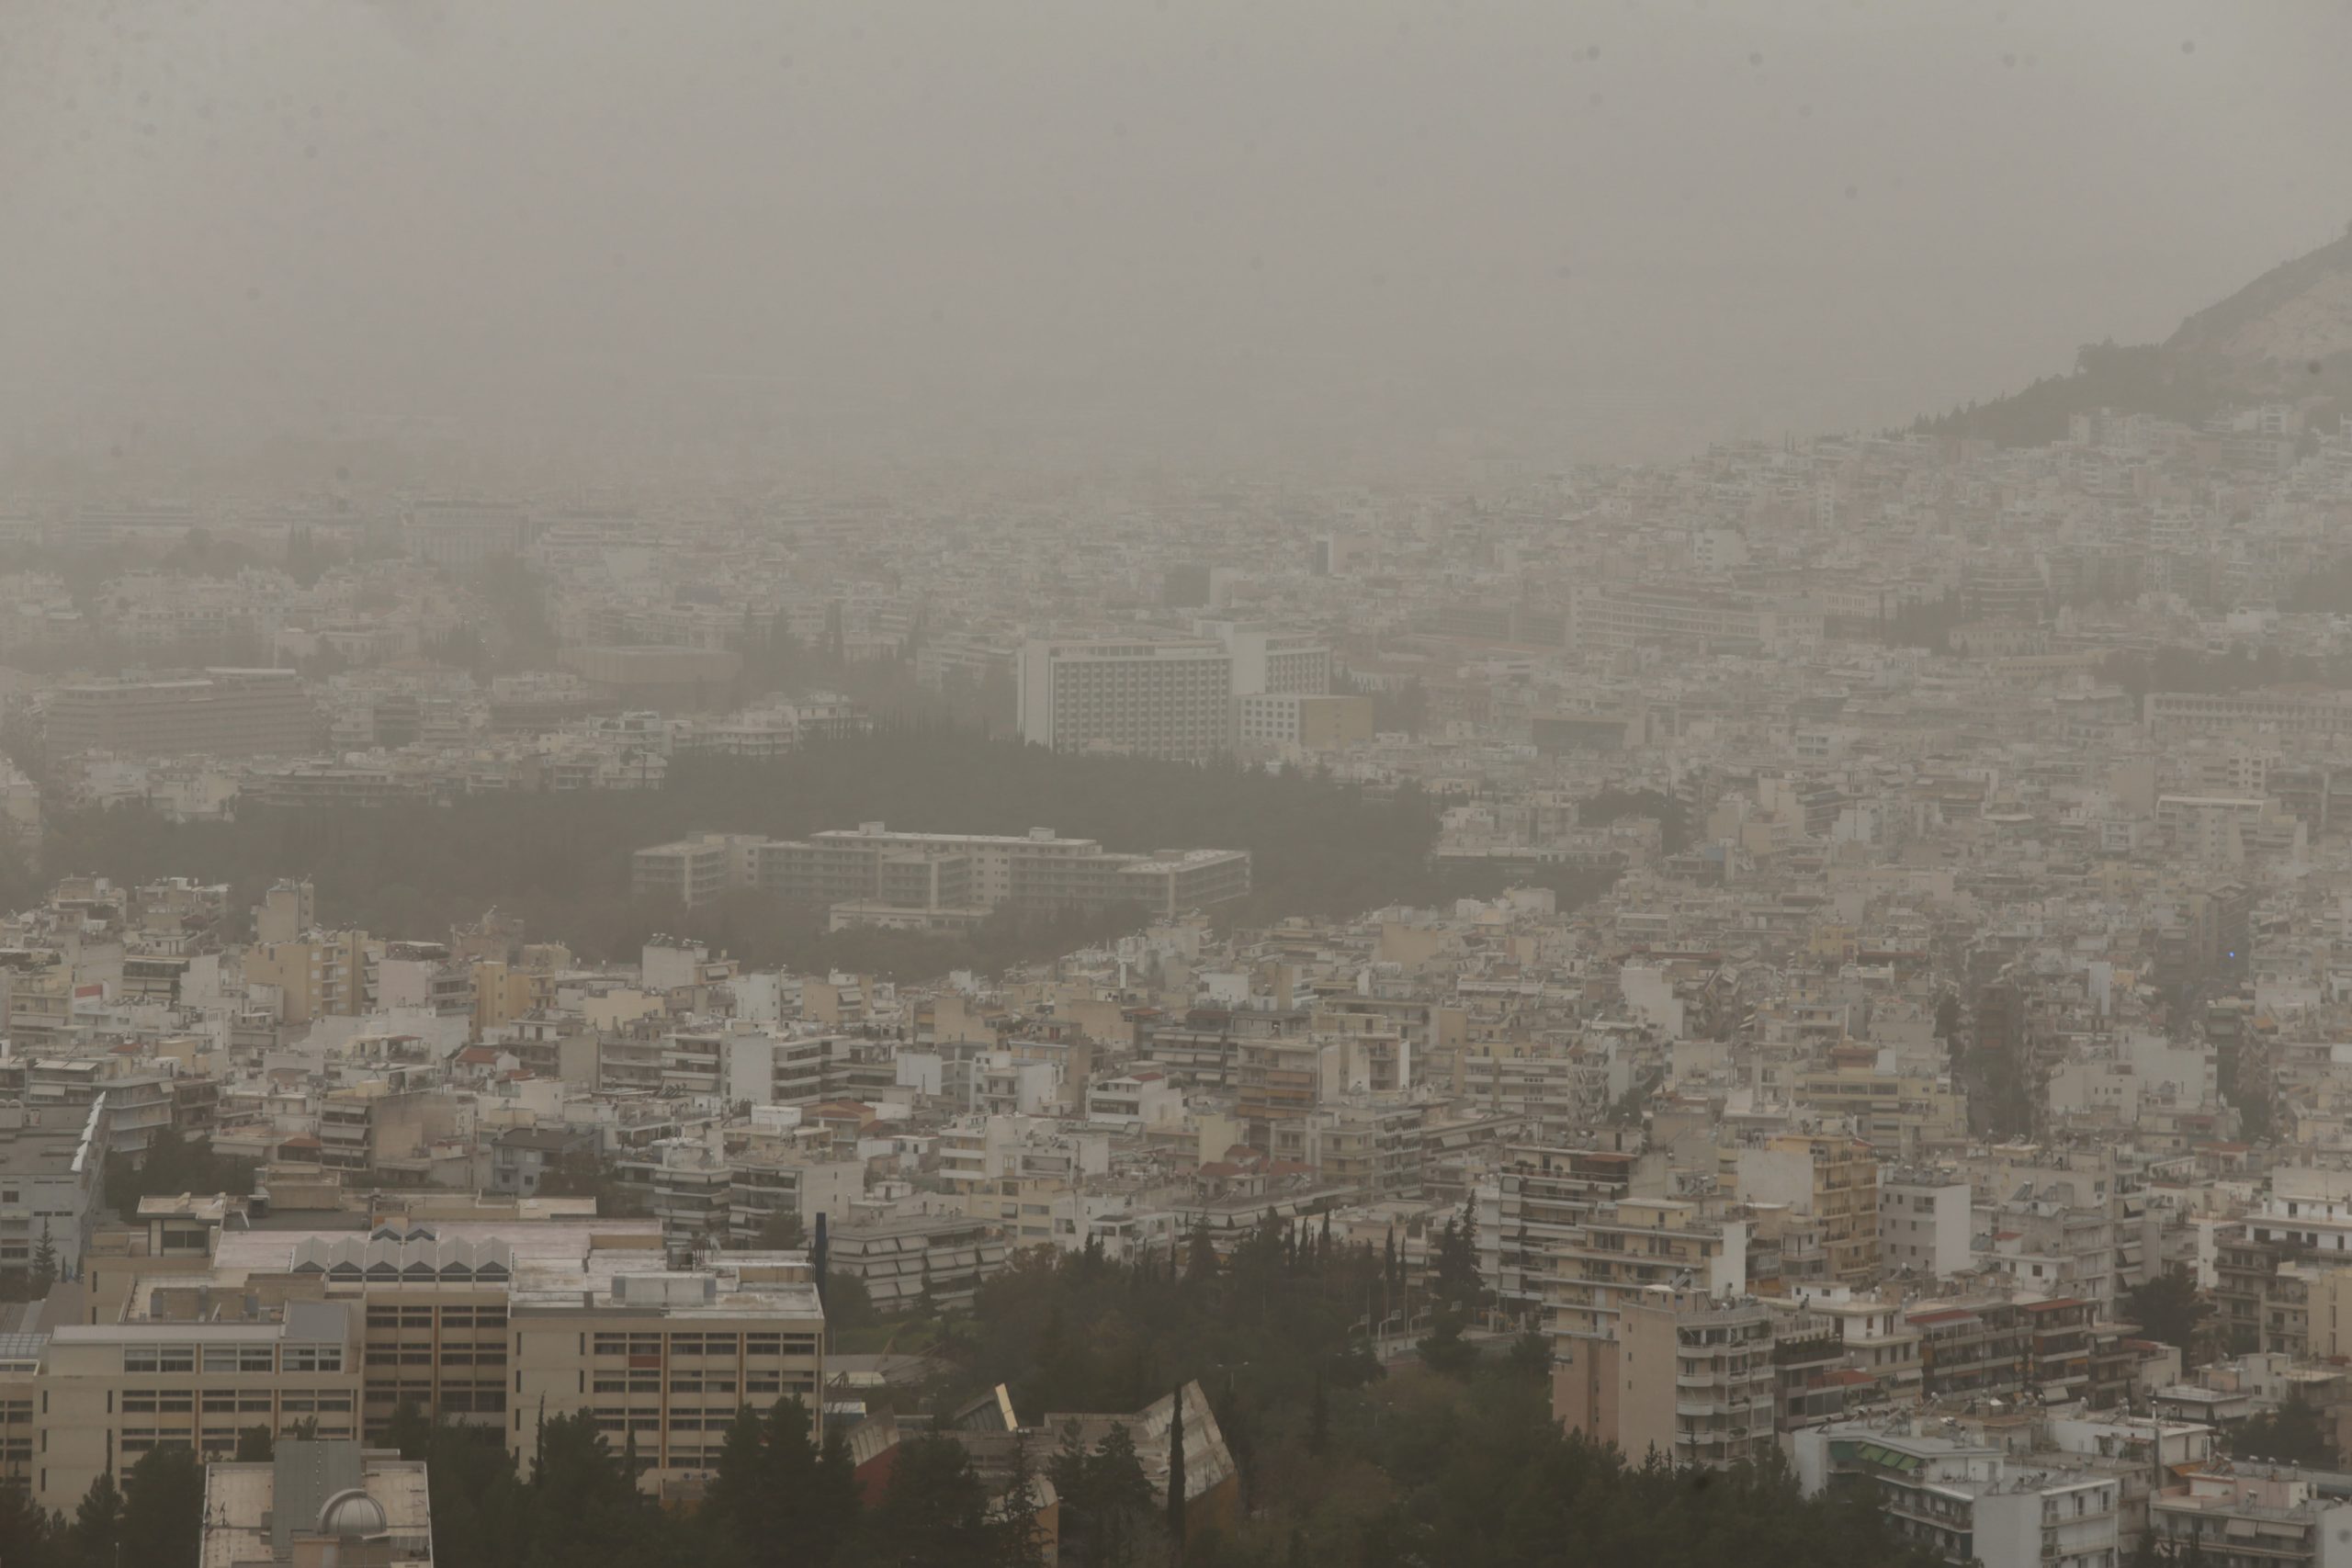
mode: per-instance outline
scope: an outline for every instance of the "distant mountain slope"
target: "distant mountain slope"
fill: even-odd
[[[2230,297],[2188,317],[2165,344],[2120,346],[2111,342],[2082,347],[2072,374],[2044,378],[2007,397],[1915,422],[1917,431],[1990,439],[2001,445],[2035,445],[2064,439],[2071,414],[2102,408],[2149,414],[2193,424],[2229,408],[2261,401],[2343,393],[2352,385],[2352,227],[2344,236],[2266,273]]]
[[[2352,227],[2344,236],[2301,257],[2275,267],[2223,301],[2188,317],[2163,347],[2169,353],[2215,355],[2233,360],[2290,362],[2307,374],[2308,361],[2352,350]]]

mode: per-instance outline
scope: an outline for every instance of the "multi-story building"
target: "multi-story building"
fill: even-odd
[[[1135,906],[1159,919],[1245,897],[1250,890],[1250,857],[1245,850],[1168,850],[1148,854],[1106,852],[1097,840],[1062,838],[1047,828],[1015,836],[893,832],[880,821],[820,832],[803,840],[767,840],[712,834],[638,851],[633,860],[633,886],[640,895],[698,904],[733,887],[752,887],[786,900],[831,907],[837,924],[900,923],[894,916],[916,916],[918,924],[969,924],[1000,907],[1039,911]]]
[[[43,744],[55,757],[94,752],[139,757],[189,755],[236,756],[302,754],[316,748],[319,727],[316,711],[300,676],[292,670],[215,670],[197,678],[165,681],[110,681],[62,687],[48,694]]]
[[[1875,1278],[1879,1265],[1879,1168],[1870,1145],[1849,1137],[1791,1133],[1771,1137],[1763,1147],[1738,1149],[1736,1163],[1739,1191],[1748,1201],[1785,1203],[1817,1221],[1827,1255],[1826,1276],[1836,1283],[1863,1287]]]
[[[631,855],[631,892],[637,897],[663,898],[689,907],[704,903],[734,887],[745,886],[747,859],[755,840],[741,835],[702,833],[684,840],[641,848]]]
[[[1508,1146],[1493,1188],[1481,1190],[1477,1216],[1481,1278],[1508,1310],[1541,1310],[1551,1296],[1553,1286],[1566,1278],[1563,1259],[1582,1239],[1581,1225],[1600,1206],[1629,1197],[1663,1197],[1665,1189],[1665,1157],[1614,1149],[1574,1149],[1531,1145]]]
[[[1023,739],[1057,750],[1113,750],[1187,761],[1205,760],[1229,749],[1233,656],[1217,641],[1055,640],[1031,640],[1021,651],[1017,718]]]
[[[1611,1338],[1574,1337],[1562,1341],[1553,1377],[1554,1419],[1593,1441],[1613,1443],[1636,1461],[1652,1454],[1676,1466],[1720,1467],[1760,1460],[1774,1441],[1777,1388],[1774,1314],[1753,1299],[1713,1297],[1702,1291],[1658,1284],[1623,1296]]]
[[[315,932],[298,940],[258,943],[245,951],[243,962],[246,985],[275,987],[278,1019],[285,1023],[307,1023],[329,1016],[359,1016],[374,1010],[377,1003],[378,966],[382,946],[361,931]]]
[[[1010,1246],[997,1236],[995,1225],[979,1220],[952,1216],[907,1216],[831,1226],[829,1240],[830,1268],[861,1281],[877,1306],[888,1312],[912,1303],[928,1292],[934,1304],[967,1307],[981,1279],[1002,1269],[1010,1257]]]
[[[155,1447],[177,1443],[208,1459],[230,1457],[243,1428],[263,1427],[279,1435],[313,1424],[321,1438],[356,1438],[362,1367],[356,1312],[345,1303],[286,1300],[274,1314],[196,1315],[203,1286],[181,1286],[185,1303],[160,1303],[160,1311],[189,1314],[176,1318],[144,1312],[129,1322],[61,1325],[51,1330],[40,1376],[39,1450],[33,1464],[33,1496],[41,1506],[71,1510],[100,1472],[121,1472]]]
[[[729,1155],[727,1201],[728,1246],[737,1248],[752,1248],[779,1214],[798,1220],[804,1235],[812,1235],[819,1214],[847,1215],[864,1190],[865,1166],[855,1160],[826,1160],[741,1151]]]
[[[1865,1488],[1885,1513],[1896,1535],[1956,1564],[1981,1564],[1983,1568],[2119,1568],[2121,1480],[2113,1471],[2076,1459],[2018,1460],[1994,1447],[1915,1431],[1909,1422],[1879,1425],[1839,1423],[1797,1431],[1791,1438],[1793,1466],[1803,1489],[1816,1494],[1836,1483]]]
[[[1949,1279],[1966,1270],[1972,1264],[1973,1223],[1972,1189],[1964,1176],[1950,1170],[1906,1168],[1883,1168],[1877,1188],[1879,1262],[1885,1269],[1933,1279]]]
[[[2333,1490],[2323,1492],[2309,1475],[2256,1463],[2233,1462],[2225,1469],[2209,1466],[2188,1475],[2182,1486],[2159,1492],[2149,1498],[2149,1530],[2161,1561],[2195,1559],[2220,1568],[2333,1568],[2347,1557],[2346,1542],[2352,1538],[2352,1505]]]
[[[2023,1306],[2014,1301],[1990,1299],[1928,1303],[1907,1314],[1908,1326],[1917,1335],[1922,1396],[1931,1400],[1951,1394],[2010,1395],[2024,1386],[2029,1361],[2030,1325]]]
[[[109,1146],[104,1095],[89,1105],[44,1111],[18,1104],[0,1104],[0,1277],[24,1280],[47,1256],[52,1279],[74,1276],[102,1213],[102,1178]]]
[[[1747,1222],[1717,1216],[1709,1204],[1680,1199],[1624,1197],[1597,1206],[1558,1249],[1557,1277],[1548,1281],[1546,1302],[1555,1356],[1565,1356],[1567,1338],[1611,1337],[1622,1303],[1652,1284],[1697,1289],[1713,1296],[1742,1291],[1747,1276]]]
[[[1308,1157],[1322,1181],[1353,1187],[1369,1201],[1416,1195],[1422,1190],[1424,1149],[1420,1135],[1428,1107],[1415,1102],[1376,1098],[1364,1102],[1342,1104],[1313,1113],[1306,1127]]]
[[[1373,739],[1374,732],[1374,705],[1370,697],[1355,695],[1293,693],[1244,694],[1234,697],[1234,743],[1241,749],[1294,747],[1311,751],[1335,750]]]
[[[615,1447],[634,1446],[648,1487],[707,1476],[715,1470],[725,1432],[742,1404],[763,1408],[788,1395],[806,1402],[821,1432],[824,1378],[824,1313],[804,1257],[783,1254],[725,1258],[697,1271],[632,1271],[609,1277],[536,1278],[517,1287],[512,1303],[513,1418],[508,1424],[510,1448],[521,1461],[534,1451],[540,1422],[551,1416],[590,1415]]]

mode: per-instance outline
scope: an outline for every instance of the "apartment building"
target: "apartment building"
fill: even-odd
[[[1753,1299],[1712,1297],[1702,1291],[1657,1284],[1626,1296],[1611,1338],[1573,1337],[1562,1342],[1553,1375],[1553,1416],[1569,1430],[1597,1442],[1613,1443],[1637,1462],[1652,1454],[1678,1467],[1721,1468],[1761,1460],[1774,1442],[1778,1375],[1774,1360],[1775,1324],[1773,1312]]]
[[[1906,1423],[1840,1423],[1801,1430],[1792,1436],[1792,1459],[1801,1486],[1811,1495],[1838,1483],[1869,1488],[1897,1535],[1956,1564],[1981,1564],[1983,1568],[2119,1568],[2122,1481],[2113,1471],[2082,1461],[2021,1459],[1956,1436],[1926,1433]]]
[[[1111,1077],[1090,1079],[1086,1088],[1085,1118],[1090,1122],[1107,1124],[1131,1132],[1182,1119],[1185,1096],[1161,1069],[1146,1067]]]
[[[1582,1240],[1581,1225],[1601,1206],[1629,1197],[1665,1196],[1665,1156],[1612,1149],[1578,1149],[1515,1144],[1503,1149],[1503,1164],[1492,1187],[1480,1189],[1477,1214],[1481,1277],[1507,1309],[1542,1308],[1550,1298],[1553,1286],[1566,1278],[1562,1259]]]
[[[1306,1147],[1310,1162],[1322,1181],[1354,1188],[1366,1201],[1419,1195],[1424,1182],[1422,1130],[1428,1108],[1419,1103],[1377,1100],[1369,1102],[1344,1104],[1313,1112],[1306,1126]]]
[[[1214,640],[1151,641],[1057,639],[1029,641],[1022,649],[1017,692],[1019,731],[1025,741],[1059,750],[1113,750],[1185,761],[1204,761],[1228,750],[1234,657]]]
[[[1853,1138],[1831,1135],[1792,1134],[1773,1136],[1760,1148],[1739,1148],[1735,1160],[1738,1191],[1747,1201],[1784,1203],[1817,1221],[1827,1254],[1826,1273],[1831,1281],[1854,1286],[1868,1285],[1876,1276],[1879,1264],[1879,1167],[1870,1145]]]
[[[378,967],[383,945],[358,931],[315,932],[295,940],[257,943],[246,950],[242,960],[247,987],[266,986],[276,988],[278,1021],[291,1024],[308,1023],[327,1016],[360,1016],[375,1010],[378,1003]]]
[[[1877,1194],[1879,1261],[1883,1268],[1940,1280],[1956,1276],[1971,1267],[1973,1233],[1972,1189],[1965,1177],[1955,1171],[1889,1167],[1881,1171]]]
[[[1321,1099],[1325,1043],[1312,1037],[1264,1035],[1241,1039],[1234,1043],[1235,1083],[1239,1089],[1236,1110],[1249,1145],[1276,1158],[1303,1161],[1306,1158],[1306,1130],[1307,1120]]]
[[[765,1154],[740,1150],[727,1156],[727,1246],[748,1250],[758,1246],[769,1224],[780,1214],[797,1218],[805,1235],[813,1234],[820,1214],[847,1215],[864,1193],[865,1165],[857,1160],[827,1160],[784,1153]]]
[[[928,1291],[935,1305],[967,1307],[980,1280],[1003,1269],[1010,1256],[1010,1245],[997,1236],[994,1224],[968,1217],[917,1215],[832,1225],[829,1232],[829,1258],[831,1270],[860,1280],[877,1306],[887,1312],[912,1303]]]
[[[223,757],[299,754],[314,750],[319,740],[319,717],[300,678],[293,670],[210,670],[201,677],[164,681],[105,681],[61,687],[49,694],[44,716],[44,745],[53,757],[97,751],[135,758],[200,754]]]
[[[1557,1356],[1565,1357],[1568,1338],[1612,1337],[1623,1303],[1651,1285],[1698,1289],[1710,1296],[1736,1292],[1746,1286],[1748,1227],[1745,1220],[1720,1217],[1700,1202],[1681,1199],[1626,1197],[1598,1205],[1556,1247],[1555,1275],[1545,1282],[1548,1323]]]
[[[109,1147],[107,1117],[102,1094],[87,1107],[64,1107],[46,1111],[18,1103],[0,1105],[0,1278],[26,1279],[46,1251],[51,1256],[55,1277],[70,1277],[77,1273],[102,1212],[103,1169]]]
[[[2332,1489],[2323,1490],[2310,1475],[2258,1464],[2233,1463],[2226,1468],[2205,1468],[2186,1476],[2184,1484],[2149,1497],[2149,1530],[2162,1560],[2194,1558],[2216,1568],[2335,1568],[2352,1556],[2352,1503]]]

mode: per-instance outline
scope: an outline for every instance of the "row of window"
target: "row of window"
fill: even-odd
[[[201,1348],[186,1344],[123,1347],[121,1366],[124,1373],[189,1374],[200,1370],[207,1374],[341,1371],[344,1351],[340,1346],[251,1344],[208,1345]]]
[[[196,1399],[191,1390],[123,1390],[119,1406],[124,1414],[192,1414]],[[349,1413],[353,1397],[347,1390],[292,1391],[276,1396],[277,1409],[300,1416],[318,1412]],[[245,1414],[270,1415],[274,1398],[267,1391],[247,1391],[242,1393],[206,1392],[201,1397],[201,1411],[207,1415]],[[108,1414],[115,1409],[114,1395],[108,1394]]]
[[[815,1335],[752,1332],[741,1336],[731,1333],[624,1334],[601,1332],[593,1336],[593,1355],[648,1357],[662,1355],[666,1337],[669,1357],[734,1357],[740,1351],[750,1358],[813,1353],[817,1345]]]
[[[504,1331],[508,1321],[504,1307],[379,1307],[370,1306],[367,1313],[367,1325],[370,1328],[411,1327],[435,1327],[437,1310],[439,1325],[442,1329],[473,1327],[482,1330]]]

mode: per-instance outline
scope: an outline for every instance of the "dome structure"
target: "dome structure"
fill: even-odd
[[[320,1508],[317,1534],[349,1540],[382,1536],[388,1529],[388,1518],[382,1505],[362,1489],[352,1488],[332,1495]]]

